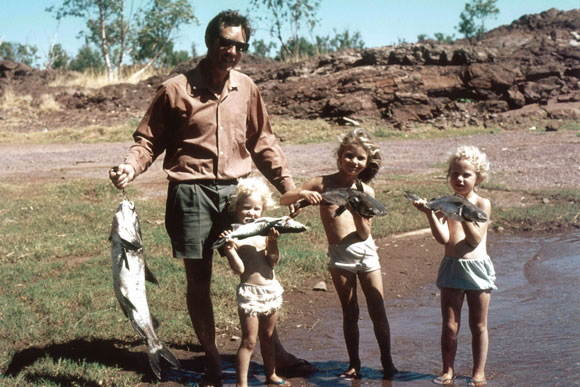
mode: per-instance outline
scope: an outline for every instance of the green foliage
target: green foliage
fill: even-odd
[[[417,36],[417,41],[420,43],[424,42],[430,39],[428,35],[422,33]]]
[[[174,64],[179,55],[173,51],[173,44],[174,36],[180,25],[191,23],[198,23],[192,7],[187,0],[154,0],[150,9],[146,11],[137,24],[138,30],[134,44],[133,58],[136,62],[157,61]],[[181,57],[187,59],[187,54],[180,53]]]
[[[339,51],[350,48],[359,49],[363,49],[365,44],[361,36],[359,31],[351,32],[348,28],[344,28],[343,32],[338,32],[334,29],[335,36],[330,39],[330,45],[331,51]]]
[[[500,12],[496,6],[497,0],[470,0],[470,2],[465,4],[465,8],[460,15],[460,20],[457,28],[459,32],[463,34],[465,38],[471,40],[475,37],[479,40],[481,40],[485,31],[485,21],[491,17],[496,17]]]
[[[95,72],[101,72],[104,68],[104,63],[98,50],[93,48],[86,42],[79,50],[76,56],[70,61],[69,66],[71,70],[82,72],[90,71]]]
[[[164,66],[169,68],[177,66],[180,63],[188,61],[191,58],[188,52],[184,50],[180,50],[178,51],[172,51],[168,53],[162,57],[161,62]]]
[[[125,7],[125,0],[63,0],[59,6],[51,6],[46,9],[59,21],[67,17],[77,17],[85,20],[87,29],[78,35],[85,38],[87,42],[93,44],[100,49],[99,54],[101,61],[111,81],[117,76],[130,52],[134,60],[141,63],[146,61],[151,65],[155,60],[164,63],[172,63],[184,56],[180,53],[176,53],[172,50],[175,31],[184,23],[197,22],[190,3],[186,0],[153,0],[147,3],[152,5],[147,9],[141,8]],[[81,52],[83,60],[77,61],[74,65],[78,69],[94,68],[93,52],[85,51]],[[85,64],[87,58],[92,59]]]
[[[271,36],[278,40],[280,47],[280,51],[284,53],[284,57],[288,58],[292,57],[299,58],[302,51],[300,46],[302,34],[302,30],[305,26],[307,31],[311,32],[319,21],[317,18],[317,13],[320,6],[320,0],[250,0],[248,13],[261,14],[260,9],[264,9],[268,12],[266,16],[258,16],[256,19],[268,26]],[[294,42],[292,48],[288,46],[288,42]]]
[[[17,62],[25,64],[32,67],[39,58],[37,54],[38,50],[36,46],[32,45],[16,43],[6,42],[2,42],[0,45],[0,60],[8,60]]]
[[[454,34],[448,35],[443,34],[445,33],[436,32],[438,33],[434,33],[435,40],[440,43],[445,43],[449,44],[453,43],[455,37]]]
[[[262,39],[258,39],[260,40],[253,40],[251,43],[252,50],[253,55],[259,56],[262,57],[270,57],[270,52],[276,47],[275,43],[271,42],[267,43]]]
[[[46,68],[55,69],[68,69],[68,64],[70,59],[66,51],[65,51],[60,43],[55,43],[57,44],[52,45],[49,53],[47,61],[45,65]]]

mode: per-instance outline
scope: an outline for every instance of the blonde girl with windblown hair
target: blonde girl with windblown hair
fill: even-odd
[[[343,333],[349,358],[349,368],[339,377],[351,379],[361,379],[361,363],[359,355],[359,307],[357,295],[357,282],[359,282],[366,299],[368,311],[374,327],[375,336],[381,353],[381,362],[385,379],[392,379],[397,372],[391,358],[390,329],[384,305],[383,285],[377,248],[371,235],[372,219],[364,217],[349,207],[338,216],[334,216],[337,206],[324,204],[319,206],[319,211],[328,242],[329,270],[341,303],[343,318]],[[364,129],[356,128],[340,138],[340,143],[336,154],[338,171],[333,174],[311,178],[301,188],[288,192],[281,197],[280,204],[289,205],[301,200],[305,200],[314,205],[322,204],[322,192],[338,188],[360,189],[374,198],[375,192],[368,184],[376,175],[380,169],[382,160],[379,148]]]

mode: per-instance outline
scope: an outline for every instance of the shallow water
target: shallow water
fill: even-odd
[[[488,319],[490,343],[486,371],[490,386],[561,386],[580,385],[580,232],[576,234],[538,238],[490,235],[488,249],[496,270],[498,291],[493,291]],[[305,351],[302,341],[298,342],[289,337],[284,337],[284,344],[290,351],[308,359],[341,359],[341,361],[314,361],[321,371],[303,382],[308,385],[376,385],[413,386],[429,385],[441,368],[439,339],[441,326],[439,290],[433,284],[426,286],[420,297],[387,303],[387,311],[391,328],[393,358],[398,369],[407,372],[393,382],[380,380],[382,376],[377,346],[367,312],[361,306],[361,354],[363,379],[359,381],[346,381],[337,379],[336,375],[345,370],[348,362],[339,324],[331,326],[318,325],[313,333],[319,349]],[[472,361],[469,328],[467,324],[468,306],[464,303],[456,363],[456,372],[459,376],[454,385],[465,385],[471,373]],[[340,309],[332,309],[321,312],[335,317],[324,321],[341,321]]]
[[[492,293],[488,322],[490,343],[486,369],[489,386],[580,386],[580,234],[576,234],[537,238],[489,235],[488,250],[496,268],[498,290]],[[348,367],[348,360],[341,332],[341,311],[337,307],[320,311],[324,316],[312,331],[311,337],[284,337],[284,346],[292,353],[312,361],[320,371],[306,379],[291,378],[292,385],[322,386],[357,385],[372,386],[432,386],[432,380],[440,370],[440,336],[441,322],[439,302],[439,291],[434,284],[426,285],[419,297],[408,299],[400,299],[386,304],[391,330],[393,359],[398,369],[405,372],[393,381],[383,381],[378,350],[368,313],[361,304],[360,345],[363,379],[351,381],[336,377]],[[455,368],[458,378],[454,385],[465,385],[471,373],[472,361],[469,328],[467,324],[468,306],[464,303]],[[252,363],[249,378],[250,385],[263,385],[264,378],[259,354]],[[235,365],[225,363],[225,384],[235,383]]]

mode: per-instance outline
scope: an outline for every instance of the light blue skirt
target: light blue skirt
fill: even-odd
[[[496,274],[491,260],[489,256],[479,259],[471,259],[455,258],[444,256],[439,267],[437,282],[438,287],[462,289],[467,290],[482,290],[497,289],[495,284]]]

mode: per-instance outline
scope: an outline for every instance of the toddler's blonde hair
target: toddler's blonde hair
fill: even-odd
[[[374,143],[370,135],[362,128],[356,128],[349,132],[339,137],[340,144],[336,154],[337,154],[337,165],[340,171],[341,168],[340,159],[346,147],[351,144],[355,144],[361,146],[367,152],[368,158],[366,168],[357,176],[361,181],[367,183],[373,179],[379,171],[381,167],[382,161],[380,150],[377,144]]]
[[[247,177],[239,180],[235,193],[232,196],[229,205],[230,211],[235,212],[242,201],[256,192],[260,194],[263,208],[262,207],[263,212],[269,209],[277,208],[276,202],[273,197],[273,193],[265,180],[258,177]]]
[[[482,151],[478,147],[469,145],[462,145],[457,148],[455,152],[449,157],[448,162],[447,178],[451,177],[450,176],[450,172],[452,164],[458,161],[465,160],[472,164],[479,178],[479,184],[487,177],[490,167],[490,163],[488,162],[487,155]]]

